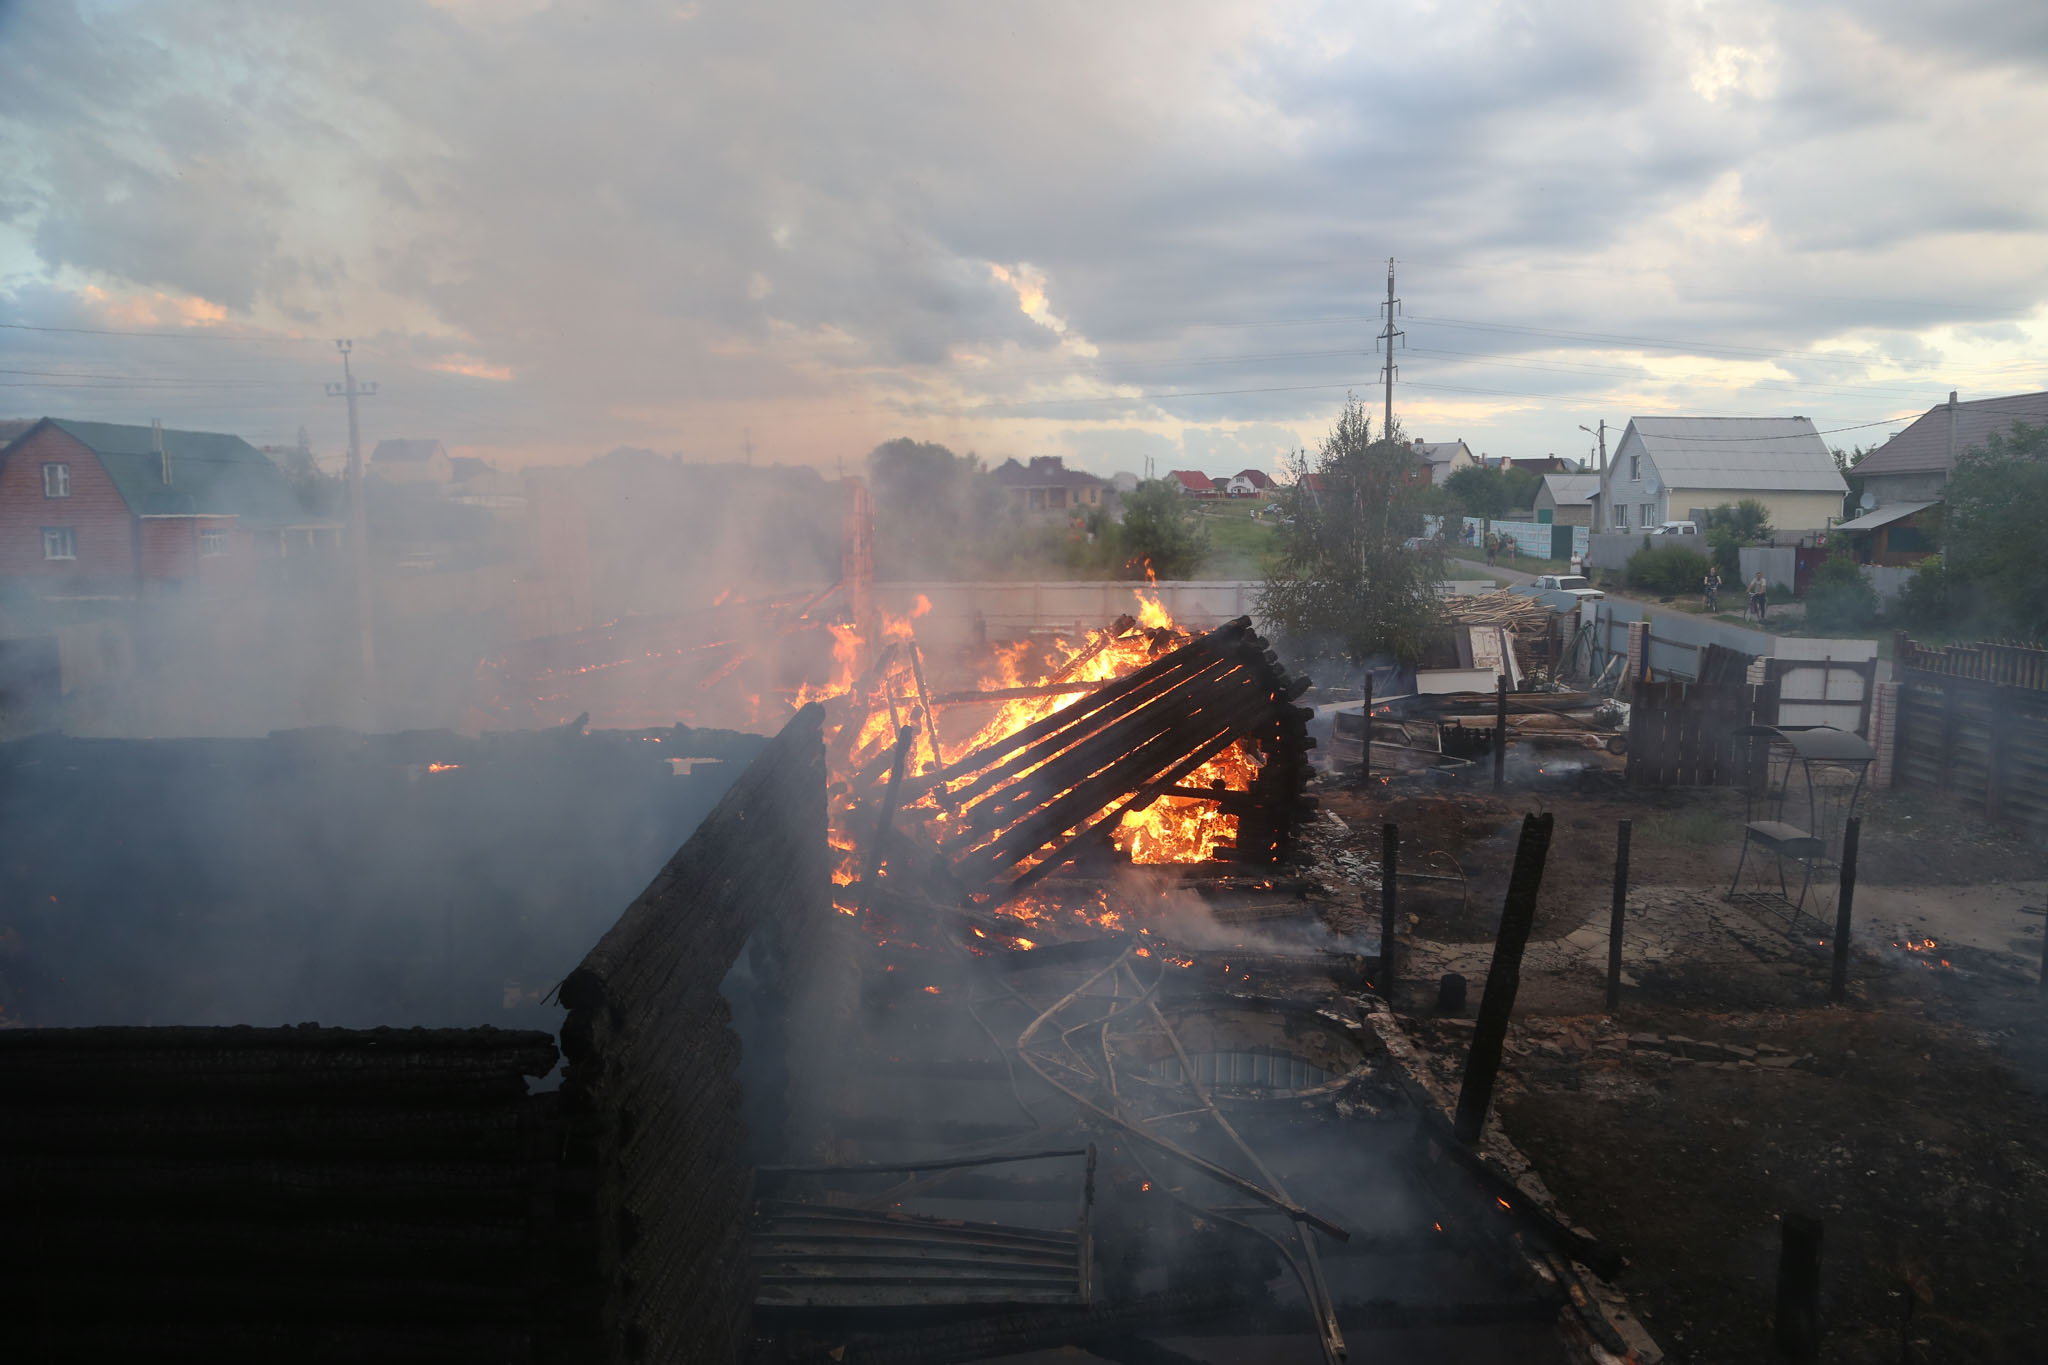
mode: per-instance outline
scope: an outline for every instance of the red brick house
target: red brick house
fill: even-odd
[[[236,436],[43,418],[0,449],[0,584],[44,597],[131,596],[240,583],[254,575],[260,563],[338,547],[340,524],[306,514],[285,475],[263,454]]]

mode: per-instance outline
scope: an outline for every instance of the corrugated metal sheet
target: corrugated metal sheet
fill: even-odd
[[[776,1307],[900,1307],[977,1304],[1084,1304],[1082,1236],[1076,1233],[807,1204],[763,1201],[752,1229],[751,1253],[758,1286],[756,1303]]]
[[[1827,446],[1809,418],[1634,417],[1616,454],[1624,452],[1631,437],[1641,443],[1666,488],[1828,492],[1846,492],[1846,485]]]

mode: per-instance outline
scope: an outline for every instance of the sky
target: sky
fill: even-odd
[[[1396,270],[1395,417],[1408,434],[1498,455],[1589,454],[1593,428],[1641,414],[1808,415],[1841,447],[1874,444],[1935,402],[2048,389],[2048,7],[2009,1],[1401,0],[1357,3],[693,4],[523,0],[0,1],[0,416],[62,415],[236,432],[257,443],[346,447],[338,338],[352,339],[365,439],[431,436],[504,467],[578,462],[615,447],[852,470],[875,443],[905,435],[996,459],[1053,453],[1094,472],[1271,469],[1324,437],[1349,393],[1381,412],[1381,305]]]

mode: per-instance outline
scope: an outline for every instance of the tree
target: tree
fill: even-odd
[[[1292,461],[1295,476],[1271,569],[1260,597],[1260,611],[1297,653],[1365,660],[1386,655],[1405,662],[1418,661],[1442,618],[1438,586],[1442,578],[1442,559],[1433,545],[1411,550],[1405,543],[1420,534],[1422,489],[1409,482],[1415,457],[1396,429],[1373,441],[1368,411],[1352,398],[1313,460],[1299,452]]]
[[[1122,575],[1131,578],[1145,578],[1148,569],[1158,578],[1185,578],[1193,575],[1208,554],[1209,536],[1175,481],[1155,480],[1142,483],[1123,498],[1124,518],[1118,534],[1123,559]]]
[[[1859,445],[1846,452],[1839,448],[1830,448],[1833,458],[1848,487],[1844,500],[1843,515],[1845,519],[1856,517],[1864,487],[1864,480],[1853,472],[1870,451]]]
[[[1945,491],[1948,543],[1945,557],[1947,597],[1952,620],[1988,632],[2048,640],[2048,557],[2043,554],[2039,509],[2048,505],[2048,427],[2016,422],[2009,433],[1993,433],[1982,448],[1969,450],[1959,460]]]
[[[1756,499],[1744,499],[1733,505],[1724,504],[1709,510],[1706,523],[1701,530],[1711,552],[1725,579],[1733,582],[1742,579],[1738,552],[1741,547],[1766,541],[1772,532],[1767,505]]]
[[[1867,629],[1877,616],[1878,600],[1875,589],[1856,564],[1845,552],[1832,555],[1814,570],[1805,598],[1807,623],[1815,630],[1829,634],[1847,633]]]
[[[1445,478],[1444,488],[1466,515],[1489,521],[1503,517],[1513,506],[1509,499],[1510,490],[1499,469],[1474,464],[1458,469]]]

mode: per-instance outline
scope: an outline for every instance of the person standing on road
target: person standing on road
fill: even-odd
[[[1488,532],[1485,539],[1485,549],[1486,563],[1488,567],[1495,567],[1498,550],[1498,538],[1494,533]]]
[[[1766,621],[1766,607],[1768,583],[1763,571],[1759,570],[1749,582],[1748,587],[1750,598],[1750,606],[1760,624]]]
[[[1717,611],[1717,597],[1722,581],[1718,571],[1718,567],[1711,564],[1703,580],[1704,607],[1709,614]]]

